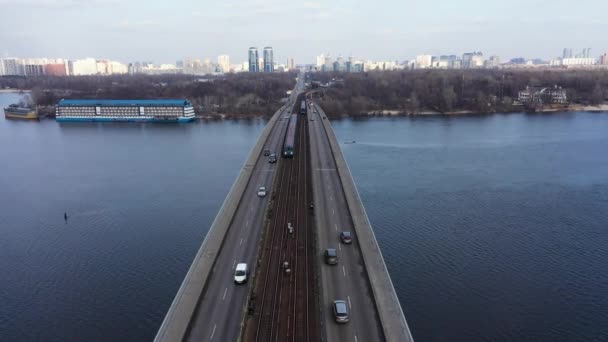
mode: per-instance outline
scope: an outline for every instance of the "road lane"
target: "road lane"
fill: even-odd
[[[191,321],[186,339],[192,341],[203,341],[208,340],[212,337],[219,341],[236,341],[239,335],[242,314],[248,291],[248,285],[236,285],[233,280],[234,264],[245,261],[249,266],[251,275],[255,270],[255,256],[269,196],[260,199],[257,194],[258,186],[266,186],[268,193],[272,191],[271,187],[278,163],[272,164],[268,163],[266,157],[260,156],[254,166],[254,170],[223,243],[222,247],[213,267],[213,276],[209,278]],[[276,122],[265,146],[274,152],[279,153],[286,127],[287,120],[281,119]],[[289,109],[281,113],[282,117]]]
[[[313,194],[315,202],[315,213],[318,237],[318,251],[320,267],[321,306],[323,315],[322,322],[325,332],[325,341],[345,341],[358,339],[364,341],[383,341],[384,338],[376,310],[375,304],[372,299],[371,290],[362,259],[353,225],[328,139],[321,122],[322,118],[315,109],[308,115],[316,120],[310,122],[311,146],[313,178]],[[346,324],[339,324],[335,323],[330,304],[337,299],[347,300],[350,310],[350,322]],[[322,262],[322,253],[327,248],[338,248],[339,260],[338,267],[326,265]],[[339,239],[340,231],[350,231],[353,236],[353,243],[349,245],[342,245]]]

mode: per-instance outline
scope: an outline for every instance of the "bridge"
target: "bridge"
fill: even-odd
[[[287,103],[273,115],[254,146],[214,221],[156,335],[155,341],[412,341],[412,337],[360,197],[330,123],[321,107],[308,99],[305,114],[301,114],[300,104],[305,97],[304,77],[300,77]],[[349,323],[336,323],[333,307],[334,300],[342,300],[347,307]],[[235,265],[245,262],[249,268],[248,283],[234,284]],[[293,158],[280,157],[286,137],[291,131],[295,142]],[[335,249],[338,259],[337,264],[328,265],[323,253],[328,249]],[[269,150],[279,155],[277,164],[269,162],[263,150]],[[339,237],[344,230],[351,233],[352,243],[344,244]],[[259,186],[267,187],[267,196],[258,196]],[[293,132],[288,127],[291,120],[297,120]]]

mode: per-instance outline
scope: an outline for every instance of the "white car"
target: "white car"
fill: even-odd
[[[234,275],[234,279],[235,283],[240,284],[242,284],[246,282],[248,273],[249,273],[248,268],[246,263],[238,263],[236,266]]]
[[[265,197],[267,193],[266,188],[263,186],[261,186],[258,191],[257,194],[260,197]]]

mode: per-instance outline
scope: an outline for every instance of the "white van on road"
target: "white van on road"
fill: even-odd
[[[248,267],[246,263],[237,263],[234,275],[234,279],[235,283],[239,284],[243,284],[247,281],[248,273]]]

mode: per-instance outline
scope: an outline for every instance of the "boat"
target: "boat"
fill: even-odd
[[[187,122],[195,120],[195,113],[191,102],[184,99],[156,99],[150,100],[142,99],[126,100],[104,99],[62,99],[56,106],[56,121],[60,122],[79,121],[108,122]]]
[[[39,118],[37,110],[32,108],[22,107],[16,104],[12,104],[4,109],[5,118],[10,119],[23,119],[38,120]]]

